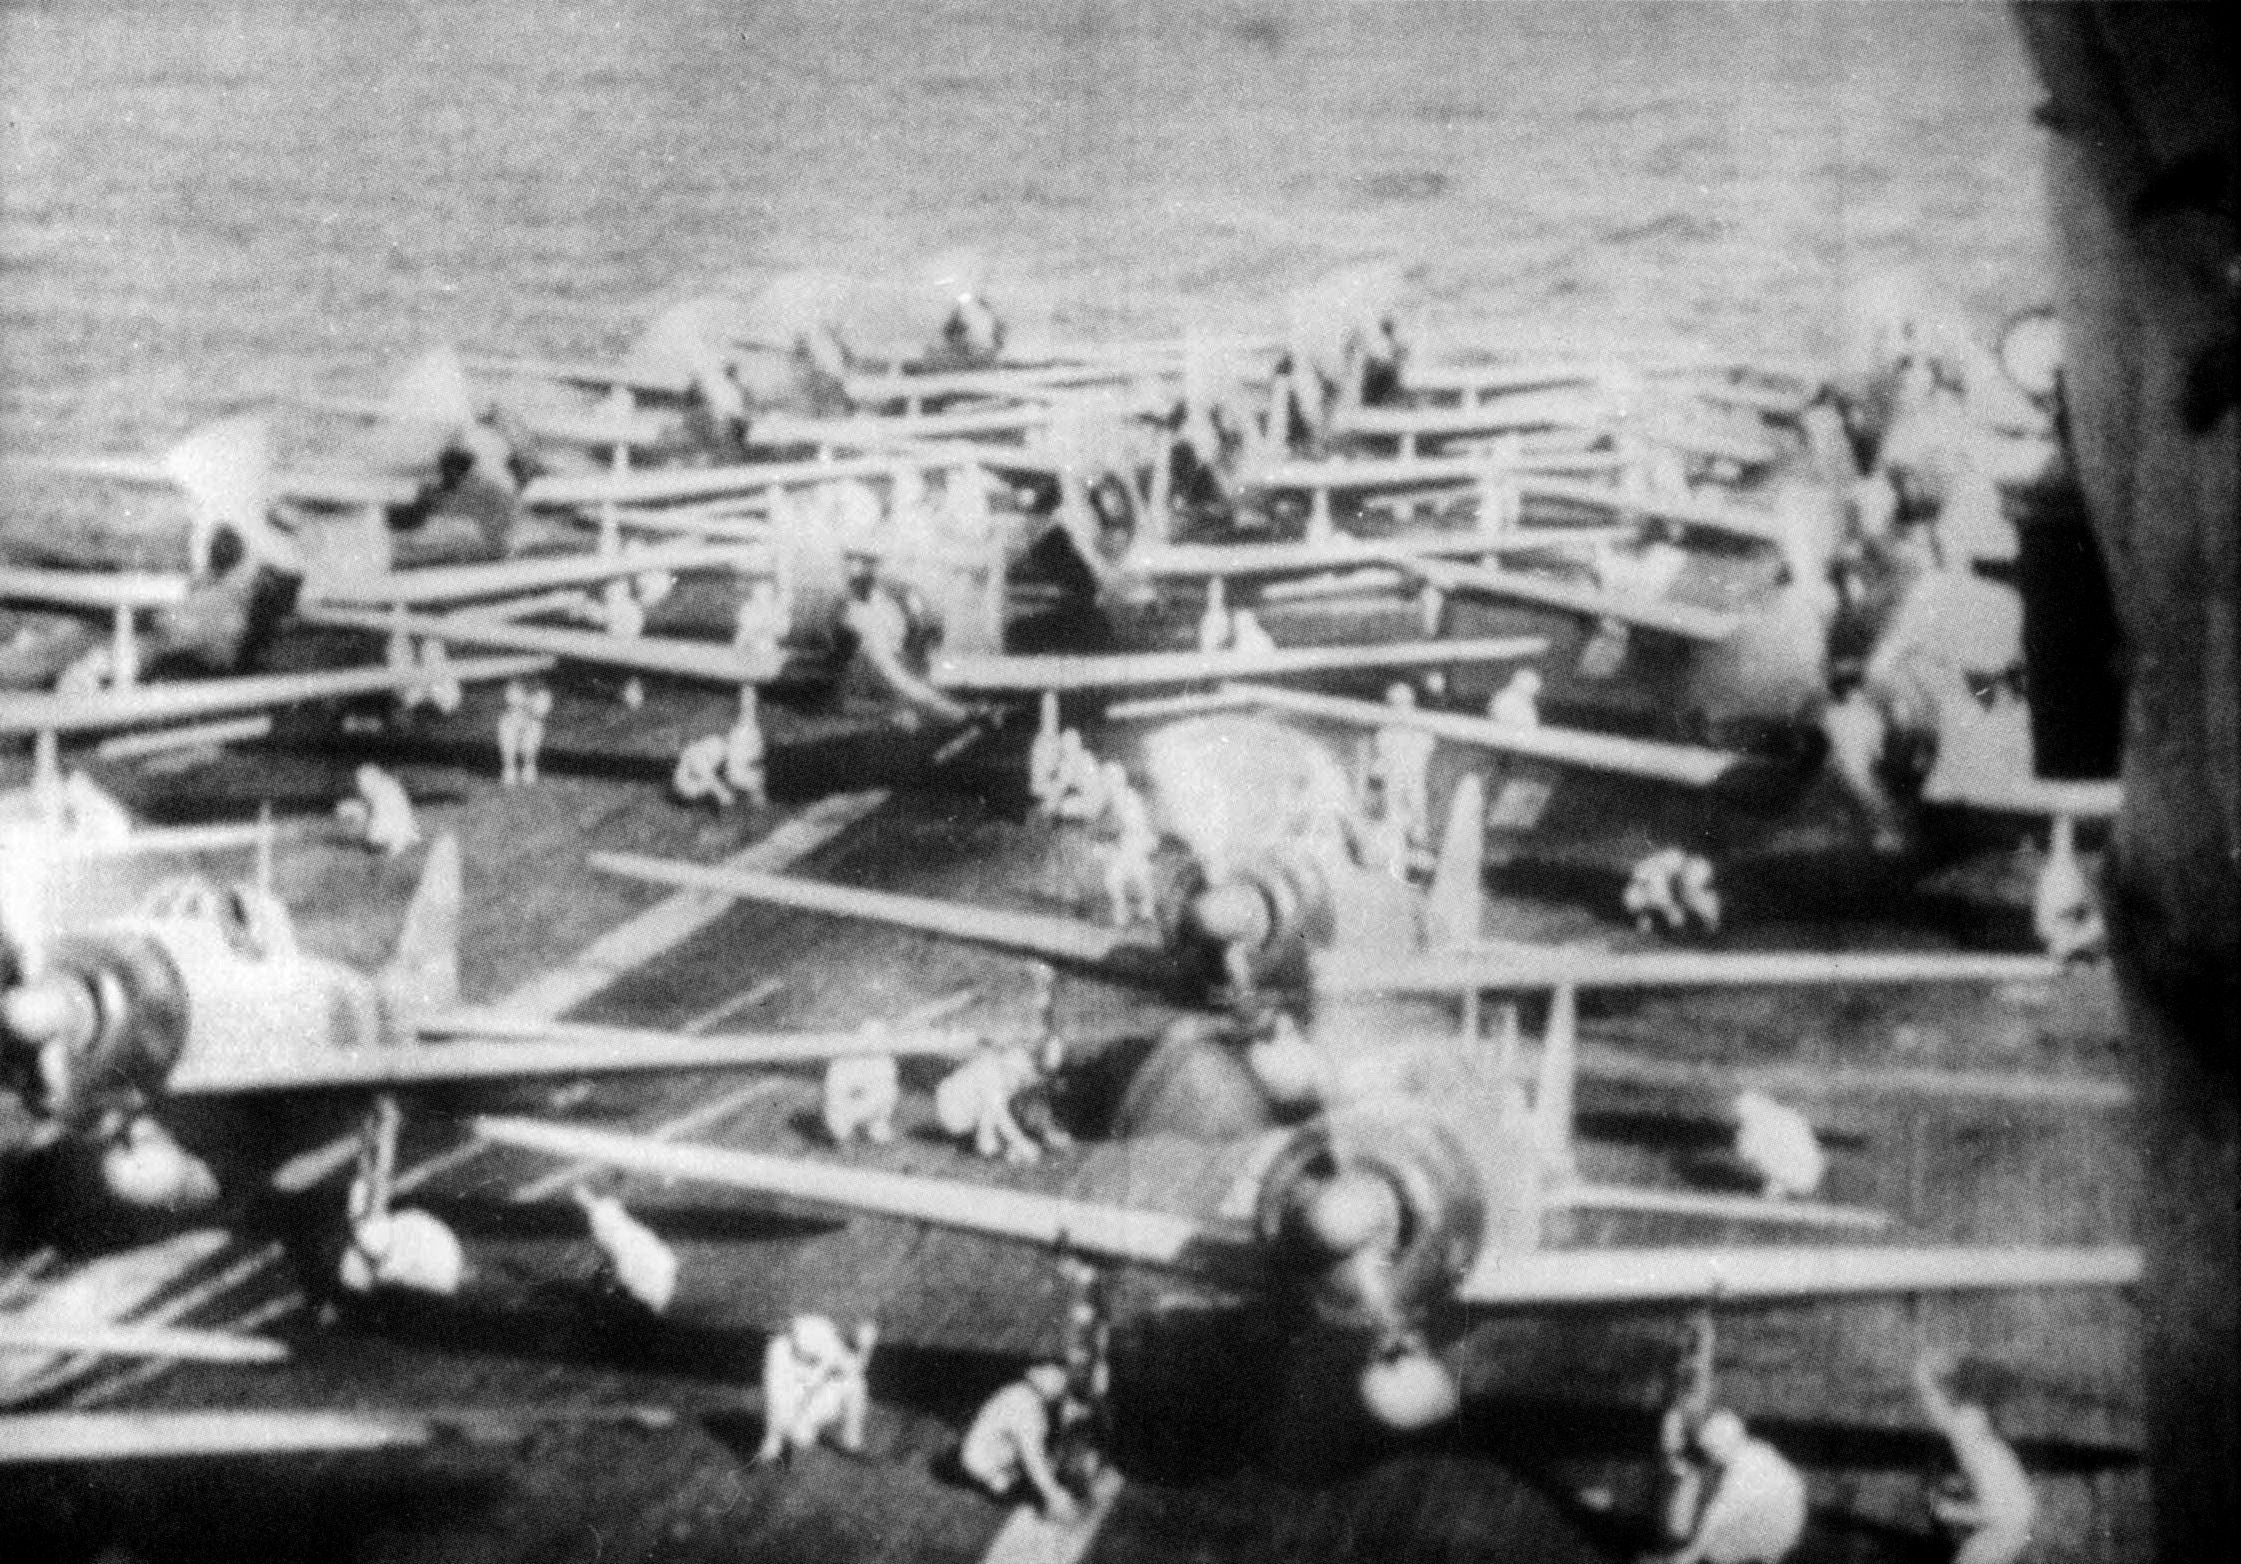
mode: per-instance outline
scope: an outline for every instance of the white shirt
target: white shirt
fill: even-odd
[[[1801,1540],[1806,1518],[1806,1491],[1802,1475],[1777,1451],[1764,1441],[1749,1438],[1720,1473],[1689,1546],[1695,1556],[1711,1564],[1771,1564],[1785,1558]]]

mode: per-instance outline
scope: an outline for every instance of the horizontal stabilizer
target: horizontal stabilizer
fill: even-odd
[[[2141,1252],[2130,1247],[1755,1245],[1487,1253],[1457,1290],[1459,1301],[1491,1306],[1730,1301],[2070,1287],[2134,1286],[2141,1278]]]

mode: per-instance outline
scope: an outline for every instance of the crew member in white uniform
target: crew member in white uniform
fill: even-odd
[[[1001,1501],[1016,1498],[1023,1486],[1032,1492],[1049,1518],[1066,1523],[1078,1518],[1079,1504],[1060,1482],[1052,1466],[1051,1449],[1058,1411],[1069,1391],[1066,1369],[1051,1362],[1031,1366],[1020,1380],[1002,1388],[983,1405],[966,1434],[959,1451],[959,1464],[969,1477]]]
[[[1489,719],[1502,725],[1520,728],[1532,728],[1540,726],[1537,699],[1544,683],[1539,670],[1529,667],[1519,669],[1489,701],[1487,712]]]
[[[1914,1383],[1926,1416],[1947,1440],[1959,1471],[1959,1480],[1932,1493],[1930,1507],[1938,1523],[1958,1538],[1955,1564],[2014,1564],[2029,1548],[2036,1509],[2036,1492],[2016,1452],[1995,1432],[1985,1408],[1952,1398],[1942,1383],[1938,1364],[1927,1357],[1917,1360]]]
[[[463,1247],[454,1233],[434,1215],[416,1208],[392,1210],[397,1107],[392,1098],[378,1098],[361,1144],[359,1164],[346,1201],[350,1235],[337,1272],[343,1288],[360,1294],[388,1288],[445,1297],[458,1296],[466,1282],[468,1269]]]
[[[730,807],[736,798],[723,776],[730,741],[728,734],[708,734],[690,743],[680,752],[671,780],[672,793],[682,802],[712,801],[719,810]]]
[[[2106,942],[2106,926],[2088,879],[2076,855],[2074,820],[2065,814],[2054,818],[2050,850],[2034,882],[2033,927],[2048,955],[2063,963],[2098,953]]]
[[[641,1221],[631,1215],[616,1196],[594,1193],[581,1185],[573,1189],[574,1198],[585,1213],[590,1235],[604,1256],[611,1276],[617,1288],[655,1315],[664,1312],[675,1295],[680,1265],[676,1252]]]
[[[970,1140],[978,1156],[1025,1164],[1039,1161],[1043,1149],[1021,1125],[1012,1110],[1013,1098],[1037,1079],[1036,1063],[1025,1049],[987,1045],[949,1074],[936,1089],[935,1104],[937,1122],[948,1136]]]
[[[1060,769],[1063,752],[1057,693],[1046,690],[1041,696],[1038,728],[1029,748],[1028,761],[1028,787],[1039,813],[1054,814],[1060,785]]]
[[[878,1332],[869,1320],[859,1325],[852,1348],[829,1317],[801,1314],[768,1343],[763,1372],[765,1433],[755,1458],[757,1464],[790,1460],[795,1453],[811,1448],[830,1432],[844,1451],[859,1452],[863,1449],[869,1402],[866,1375]]]
[[[1377,729],[1372,741],[1371,776],[1381,786],[1387,814],[1399,823],[1410,845],[1423,845],[1429,832],[1428,768],[1436,742],[1431,734],[1395,722]],[[1385,701],[1397,712],[1412,711],[1416,705],[1414,689],[1403,682],[1389,687]]]
[[[1742,1419],[1730,1410],[1716,1408],[1699,1423],[1694,1442],[1710,1477],[1710,1491],[1685,1545],[1666,1556],[1666,1564],[1777,1564],[1788,1557],[1802,1538],[1807,1512],[1806,1488],[1800,1472],[1769,1444],[1749,1435]]]
[[[524,774],[530,724],[533,720],[529,712],[529,690],[522,681],[514,680],[507,684],[504,694],[504,708],[498,720],[496,736],[501,764],[501,785],[514,786],[527,780]]]
[[[893,1118],[900,1101],[899,1069],[894,1056],[880,1052],[834,1058],[828,1063],[823,1082],[822,1121],[835,1146],[849,1145],[859,1136],[875,1145],[892,1143],[896,1135]]]
[[[630,641],[643,637],[646,621],[645,609],[633,593],[628,580],[617,579],[609,582],[602,588],[599,620],[606,632],[617,640]],[[634,674],[625,679],[620,698],[628,709],[637,710],[645,699],[643,681]]]
[[[1739,1160],[1759,1179],[1763,1192],[1772,1198],[1809,1197],[1818,1191],[1826,1171],[1826,1157],[1808,1118],[1754,1089],[1739,1093],[1733,1104],[1738,1124],[1734,1145]]]
[[[1147,801],[1130,783],[1125,766],[1114,760],[1103,767],[1103,792],[1114,835],[1104,849],[1105,883],[1110,919],[1118,927],[1125,928],[1139,920],[1152,921],[1157,913],[1153,860],[1160,839]]]
[[[337,805],[337,817],[361,833],[368,846],[389,856],[397,856],[420,842],[421,838],[410,800],[401,784],[377,766],[370,763],[361,765],[354,774],[358,795]]]
[[[1222,578],[1214,577],[1209,580],[1204,609],[1198,624],[1197,643],[1199,651],[1210,653],[1222,650],[1230,644],[1231,622],[1226,603],[1226,592]]]
[[[738,719],[726,735],[722,771],[723,780],[752,806],[759,809],[767,808],[769,803],[765,766],[766,742],[759,718],[759,699],[755,685],[747,684],[740,687]]]

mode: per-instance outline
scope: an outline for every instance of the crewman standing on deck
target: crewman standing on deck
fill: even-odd
[[[401,784],[374,764],[362,764],[355,773],[356,795],[337,804],[337,818],[360,832],[368,846],[393,858],[420,842],[421,838],[410,800]]]
[[[1930,1507],[1939,1524],[1958,1539],[1954,1564],[2015,1564],[2029,1547],[2037,1499],[2026,1470],[2012,1448],[1996,1434],[1985,1408],[1955,1399],[1944,1386],[1938,1362],[1925,1355],[1916,1362],[1914,1380],[1918,1398],[1928,1419],[1947,1440],[1959,1471],[1958,1483],[1941,1485],[1931,1496]]]
[[[1370,776],[1381,787],[1386,813],[1399,824],[1411,846],[1425,844],[1429,829],[1428,773],[1435,741],[1431,734],[1395,721],[1377,729],[1373,737]],[[1415,690],[1405,683],[1395,683],[1386,692],[1386,703],[1398,714],[1415,710]]]
[[[504,708],[497,722],[496,738],[501,764],[501,784],[510,787],[528,780],[524,773],[529,746],[529,730],[533,720],[529,710],[529,688],[521,680],[507,683],[504,694]]]
[[[1105,845],[1105,881],[1110,919],[1116,927],[1127,928],[1138,920],[1153,921],[1158,913],[1153,863],[1159,837],[1148,803],[1129,781],[1125,766],[1113,760],[1103,767],[1103,793],[1113,835]]]
[[[585,1213],[590,1236],[603,1255],[614,1287],[653,1314],[663,1313],[675,1296],[680,1268],[678,1254],[642,1222],[628,1212],[618,1197],[577,1186],[571,1193]]]
[[[753,807],[763,809],[769,805],[766,776],[766,741],[760,721],[758,690],[752,683],[740,687],[738,718],[726,735],[722,771],[723,780]]]
[[[1709,1480],[1709,1492],[1686,1542],[1676,1551],[1661,1556],[1665,1564],[1778,1564],[1789,1556],[1803,1536],[1808,1500],[1802,1474],[1771,1445],[1750,1435],[1741,1417],[1722,1407],[1709,1412],[1697,1426],[1692,1443]]]

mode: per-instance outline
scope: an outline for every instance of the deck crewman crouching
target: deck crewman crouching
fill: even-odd
[[[867,1320],[859,1325],[852,1347],[829,1317],[801,1314],[767,1345],[763,1370],[765,1432],[755,1459],[757,1464],[789,1460],[796,1453],[810,1448],[831,1432],[840,1448],[855,1454],[863,1449],[868,1405],[867,1371],[877,1336],[877,1327]]]
[[[1069,1523],[1078,1518],[1080,1506],[1055,1473],[1050,1453],[1059,1410],[1070,1390],[1067,1370],[1054,1362],[1031,1366],[1022,1378],[1002,1388],[983,1405],[971,1425],[958,1452],[958,1463],[968,1477],[1001,1501],[1032,1495],[1050,1519]]]

